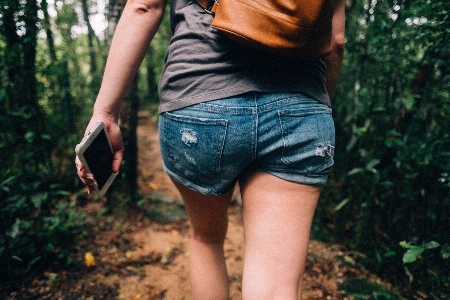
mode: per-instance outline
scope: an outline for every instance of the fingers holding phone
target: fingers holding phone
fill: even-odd
[[[79,177],[83,183],[86,187],[88,192],[88,194],[93,194],[95,190],[94,191],[94,186],[98,186],[98,185],[93,176],[93,174],[85,171],[84,167],[78,157],[77,155],[75,159],[75,164],[77,169],[77,173]]]
[[[97,114],[92,117],[91,121],[86,130],[86,134],[87,133],[95,127],[98,120],[103,121],[111,146],[113,150],[113,154],[112,169],[113,173],[118,173],[123,159],[124,144],[123,143],[121,131],[119,126],[117,122],[112,121],[108,118],[102,115]]]
[[[122,160],[123,144],[121,139],[120,130],[117,125],[118,131],[110,130],[114,138],[114,145],[120,149],[115,152],[107,129],[103,121],[98,120],[92,128],[91,122],[85,135],[81,142],[76,146],[75,150],[77,157],[75,161],[77,168],[77,172],[80,178],[87,188],[89,193],[95,192],[98,196],[102,196],[110,186],[116,176]]]

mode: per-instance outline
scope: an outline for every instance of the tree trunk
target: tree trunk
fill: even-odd
[[[97,71],[96,57],[93,42],[95,38],[95,33],[91,25],[89,18],[89,11],[88,7],[87,0],[81,0],[82,7],[84,20],[87,26],[88,30],[88,44],[90,59],[90,70],[92,74],[95,74]]]
[[[70,74],[67,60],[65,58],[62,62],[62,75],[60,79],[61,88],[63,92],[62,96],[63,96],[62,106],[63,116],[64,121],[67,128],[73,128],[75,127],[73,111],[72,98],[70,86]]]
[[[112,38],[114,34],[116,28],[126,2],[126,0],[109,0],[108,6],[107,21],[108,22],[107,33],[108,46],[112,45],[111,44]]]
[[[146,66],[147,70],[147,83],[148,91],[147,100],[151,103],[157,103],[159,99],[158,98],[158,87],[156,82],[155,73],[153,68],[153,64],[151,62],[151,56],[152,56],[154,51],[153,51],[151,47],[150,47],[147,53],[147,57],[146,62],[147,62]]]
[[[23,67],[23,82],[26,83],[23,87],[25,91],[25,96],[28,103],[35,108],[37,105],[37,91],[35,75],[36,50],[37,42],[37,23],[38,19],[37,14],[38,9],[37,5],[36,0],[27,0],[25,7],[25,22],[26,32],[24,36],[23,43],[24,62]]]
[[[22,59],[19,36],[17,35],[16,26],[15,15],[19,10],[19,4],[14,2],[0,7],[2,16],[2,26],[0,26],[1,33],[4,37],[5,45],[5,67],[8,80],[5,84],[6,92],[9,97],[7,97],[7,107],[14,110],[20,108],[20,99],[23,99],[21,85]]]
[[[121,116],[121,128],[125,147],[124,158],[125,163],[123,167],[127,182],[127,188],[131,197],[130,206],[134,207],[138,197],[137,188],[137,159],[138,155],[137,142],[137,136],[136,131],[138,120],[139,99],[138,94],[138,75],[133,80],[124,102],[123,112]]]
[[[136,130],[138,117],[137,115],[139,104],[137,92],[138,88],[137,83],[138,77],[137,74],[133,81],[129,91],[125,98],[120,119],[120,124],[125,147],[124,158],[122,167],[120,180],[117,180],[117,183],[111,187],[107,195],[107,210],[112,211],[118,209],[124,208],[124,206],[135,207],[138,195],[137,188],[137,139]],[[121,15],[126,2],[125,0],[110,0],[108,10],[108,45],[111,45],[112,38],[119,19]]]
[[[42,24],[45,30],[47,39],[47,43],[49,51],[50,58],[52,63],[55,64],[57,60],[56,51],[55,51],[53,34],[51,29],[51,25],[50,18],[48,11],[48,5],[47,0],[41,0],[41,9],[43,12],[44,18]]]
[[[22,44],[23,53],[24,57],[23,62],[23,76],[22,87],[24,91],[24,105],[29,107],[35,117],[34,120],[30,120],[30,128],[33,128],[36,133],[40,134],[44,132],[44,119],[38,101],[36,73],[36,69],[35,65],[36,61],[37,45],[37,39],[38,29],[37,25],[38,21],[38,9],[37,0],[28,0],[25,5],[24,10],[24,17],[26,32],[23,37]]]

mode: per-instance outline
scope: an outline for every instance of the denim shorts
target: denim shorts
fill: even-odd
[[[201,103],[161,114],[159,120],[159,137],[164,169],[171,178],[187,187],[203,194],[220,195],[230,190],[242,176],[247,176],[249,172],[262,171],[292,182],[311,185],[324,185],[332,168],[335,143],[335,134],[331,108],[305,95],[288,93],[278,94],[247,93],[239,96]]]

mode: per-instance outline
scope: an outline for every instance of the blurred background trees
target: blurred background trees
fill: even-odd
[[[337,133],[336,164],[317,217],[317,229],[325,222],[329,224],[326,238],[332,235],[334,239],[364,253],[367,267],[397,282],[401,282],[415,289],[433,290],[436,295],[449,297],[449,286],[450,200],[449,185],[450,141],[449,134],[450,76],[448,63],[450,58],[450,3],[446,1],[413,1],[403,0],[379,1],[373,0],[365,1],[347,1],[346,55],[340,84],[333,105]],[[404,263],[402,259],[406,251],[413,259]],[[411,246],[418,247],[414,256]],[[438,290],[447,292],[440,295]]]
[[[336,164],[324,191],[314,224],[314,237],[327,241],[336,242],[363,253],[366,266],[405,290],[405,296],[418,291],[436,297],[449,297],[450,215],[450,34],[450,3],[446,0],[347,0],[346,54],[340,84],[332,102],[337,133]],[[2,154],[0,165],[0,261],[5,267],[0,274],[0,281],[38,269],[56,260],[67,261],[66,252],[74,238],[83,234],[84,214],[76,207],[85,194],[74,170],[74,147],[83,135],[99,86],[110,40],[125,0],[0,0],[0,150]],[[136,118],[138,109],[148,109],[155,117],[158,100],[156,88],[170,34],[167,8],[165,18],[125,102],[122,124],[128,153],[118,183],[108,196],[109,207],[134,204],[137,199],[136,186]]]

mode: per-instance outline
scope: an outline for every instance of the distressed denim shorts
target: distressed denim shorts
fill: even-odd
[[[302,94],[275,94],[247,93],[238,96],[197,104],[169,112],[161,113],[159,120],[159,137],[164,169],[171,178],[189,188],[204,194],[221,195],[232,189],[237,181],[250,172],[259,171],[268,173],[288,181],[311,185],[324,185],[332,167],[335,141],[335,131],[330,108],[314,99]]]

